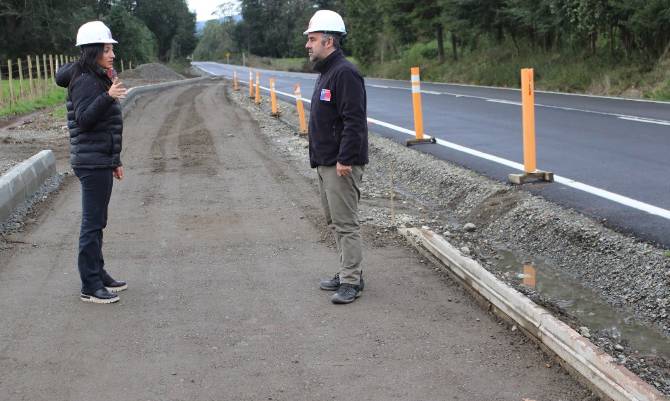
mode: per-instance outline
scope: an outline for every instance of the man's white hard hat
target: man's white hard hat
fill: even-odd
[[[346,31],[344,22],[341,16],[336,12],[329,10],[319,10],[311,17],[307,30],[302,34],[306,35],[313,32],[335,32],[346,36]]]
[[[76,46],[98,43],[119,43],[113,39],[110,29],[101,21],[91,21],[82,25],[78,30],[76,42]]]

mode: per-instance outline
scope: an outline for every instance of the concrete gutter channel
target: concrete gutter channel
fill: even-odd
[[[57,174],[55,156],[52,150],[44,150],[13,167],[0,177],[0,223],[6,221],[18,207],[22,205],[32,197],[48,179]],[[177,86],[191,85],[208,80],[218,79],[208,76],[203,77],[135,87],[129,89],[128,94],[123,103],[124,112],[135,104],[135,99],[142,94],[159,91]]]
[[[542,346],[545,351],[556,355],[564,367],[603,398],[616,401],[656,401],[669,399],[631,372],[574,330],[523,295],[499,280],[476,262],[462,254],[442,237],[426,229],[409,228],[399,230],[404,237],[420,251],[446,267],[449,272],[492,311],[504,319],[515,321],[525,334]],[[14,167],[0,178],[0,221],[6,220],[15,208],[31,197],[47,179],[57,174],[55,156],[51,150],[44,150]],[[221,78],[204,77],[131,88],[123,104],[124,111],[132,108],[138,96],[177,86],[190,85]]]
[[[540,345],[546,351],[557,356],[562,366],[604,399],[618,401],[655,401],[668,399],[652,386],[627,369],[584,337],[525,296],[501,281],[472,259],[465,256],[442,237],[427,229],[402,228],[398,231],[421,252],[445,267],[453,277],[488,306],[491,311],[503,319],[515,322],[527,336]]]

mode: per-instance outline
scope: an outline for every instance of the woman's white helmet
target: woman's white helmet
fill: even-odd
[[[118,42],[112,38],[111,30],[101,21],[91,21],[82,25],[79,29],[77,35],[76,46],[98,43],[110,43],[114,44]]]
[[[344,36],[346,33],[345,25],[341,16],[336,12],[329,10],[319,10],[311,17],[307,30],[302,34],[306,35],[313,32],[334,32],[339,33]]]

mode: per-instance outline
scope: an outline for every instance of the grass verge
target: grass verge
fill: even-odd
[[[4,96],[2,97],[3,103],[0,103],[0,117],[4,117],[29,113],[44,108],[61,104],[65,102],[67,92],[66,89],[58,87],[54,85],[49,87],[48,91],[45,95],[31,99],[23,99],[10,105],[8,101],[9,89],[8,82],[3,81],[0,88],[3,92]],[[15,90],[18,90],[16,86],[15,84]]]

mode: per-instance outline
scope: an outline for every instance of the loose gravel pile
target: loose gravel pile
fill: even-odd
[[[515,187],[492,180],[450,163],[405,147],[376,135],[370,135],[370,163],[366,168],[362,190],[361,217],[367,241],[397,241],[396,228],[400,226],[426,226],[443,235],[453,244],[501,279],[552,311],[567,323],[583,332],[589,331],[576,317],[568,315],[557,300],[548,299],[510,278],[499,266],[501,248],[513,252],[520,261],[540,258],[598,294],[611,306],[666,335],[670,335],[670,259],[665,250],[639,241],[630,236],[616,232],[591,219]],[[311,179],[316,178],[309,167],[306,138],[297,135],[297,122],[293,104],[281,103],[282,116],[280,120],[271,117],[266,97],[260,107],[252,104],[243,91],[230,93],[231,98],[250,111],[277,152],[295,164],[295,168]],[[593,342],[664,393],[670,395],[670,363],[662,357],[640,354],[615,332],[604,330],[587,333]]]
[[[128,80],[141,80],[157,82],[181,80],[186,78],[163,64],[155,63],[149,63],[140,65],[133,69],[127,70],[119,74],[119,78],[125,81]]]

